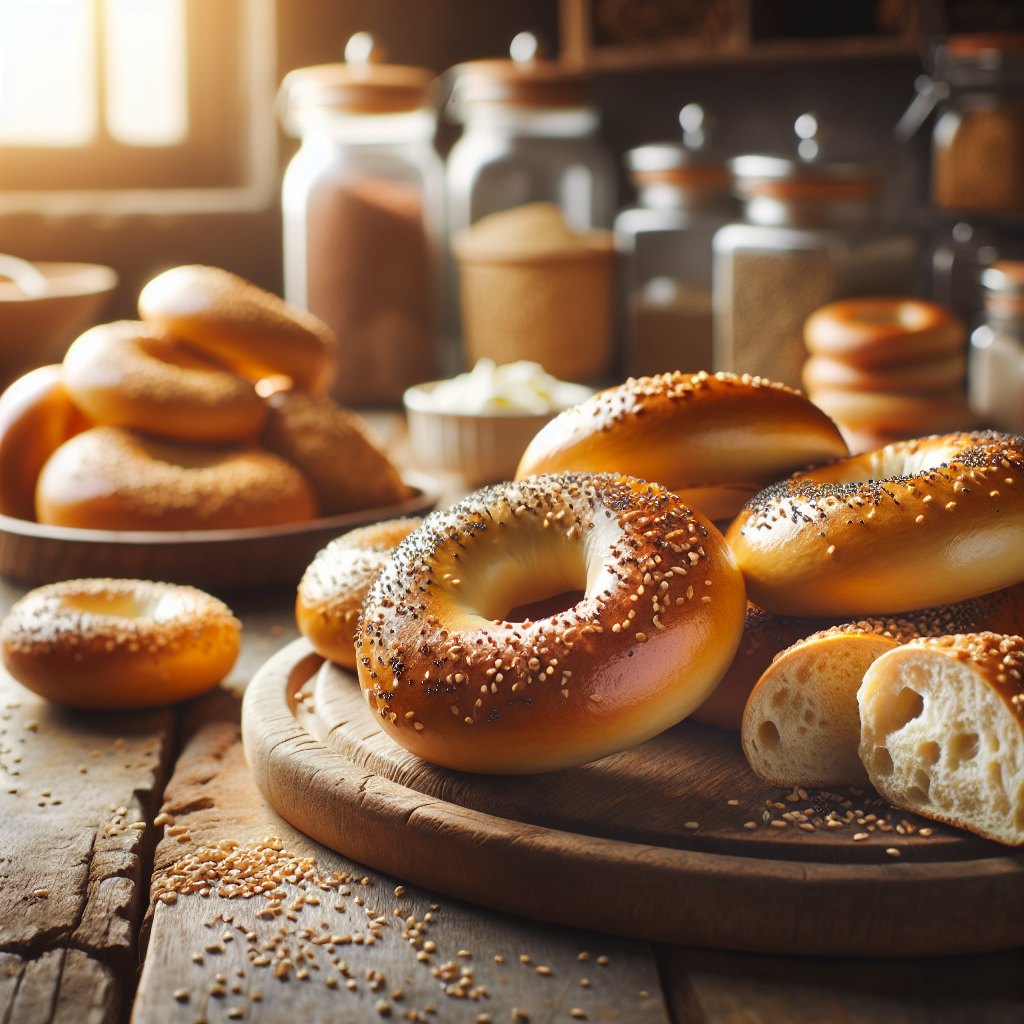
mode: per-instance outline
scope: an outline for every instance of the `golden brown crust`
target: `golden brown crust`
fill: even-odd
[[[369,438],[365,421],[357,415],[336,405],[329,397],[311,395],[301,391],[289,390],[275,393],[267,400],[271,412],[262,438],[266,447],[298,467],[317,491],[322,515],[332,515],[395,504],[409,498],[410,490],[402,481],[398,471]]]
[[[915,636],[939,636],[956,633],[987,631],[998,633],[1024,633],[1024,582],[985,595],[958,603],[909,612],[899,616],[871,617],[856,623],[838,623],[820,618],[774,615],[748,602],[743,637],[731,664],[716,690],[690,717],[695,721],[734,731],[740,731],[745,706],[754,687],[776,659],[795,645],[827,635],[863,635],[868,632],[883,636],[902,638],[902,643]]]
[[[10,385],[0,397],[0,514],[26,520],[35,520],[35,492],[38,476],[49,457],[66,441],[94,424],[71,403],[62,382],[62,366],[50,365],[33,370]]]
[[[911,395],[891,394],[875,391],[851,391],[836,389],[818,389],[813,394],[814,403],[837,422],[850,431],[905,436],[909,433],[924,434],[959,431],[974,425],[977,420],[967,404],[961,389],[958,387],[940,395]]]
[[[849,617],[875,614],[881,605],[894,614],[935,602],[951,603],[1024,581],[1024,439],[989,431],[928,438],[891,445],[881,451],[842,460],[773,485],[751,501],[729,527],[728,537],[747,582],[750,599],[772,612],[791,615],[810,614]]]
[[[138,580],[88,579],[53,584],[32,591],[16,603],[0,629],[4,664],[14,677],[41,696],[75,707],[96,709],[146,707],[190,698],[217,684],[230,670],[239,652],[241,625],[223,603],[194,588]]]
[[[392,550],[410,533],[422,526],[422,518],[391,520],[355,530],[331,542],[317,554],[300,581],[296,601],[296,619],[299,630],[312,644],[318,654],[351,670],[356,671],[355,637],[358,619],[365,596],[382,567],[390,563]]]
[[[151,280],[139,296],[139,310],[141,319],[162,325],[171,337],[183,340],[251,382],[274,375],[285,375],[310,392],[324,393],[335,377],[337,343],[331,330],[320,319],[237,276],[219,268],[194,265],[174,268]]]
[[[821,307],[809,316],[804,327],[805,344],[812,355],[831,357],[863,369],[881,368],[952,355],[963,350],[966,342],[966,329],[962,321],[944,306],[915,299],[894,296],[847,299]]]
[[[359,676],[368,701],[393,739],[427,760],[458,769],[487,772],[535,772],[583,762],[631,746],[675,723],[701,702],[726,669],[741,635],[745,603],[742,582],[718,530],[664,487],[619,475],[563,474],[483,489],[448,511],[435,513],[402,543],[370,589],[360,622]],[[567,610],[533,621],[505,622],[506,611],[550,596],[582,590],[585,596]]]
[[[258,434],[266,417],[266,407],[251,384],[168,338],[160,326],[141,322],[121,321],[94,327],[79,337],[70,347],[64,359],[64,384],[73,402],[97,423],[136,429],[171,439],[213,444],[248,440]]]
[[[858,392],[874,392],[904,395],[924,395],[949,392],[961,386],[966,372],[966,355],[961,351],[954,355],[929,362],[872,369],[856,367],[840,360],[824,356],[813,356],[804,363],[802,374],[803,383],[812,401],[819,390],[850,390]]]
[[[757,377],[700,373],[695,375],[678,373],[638,379],[601,393],[556,417],[538,433],[522,458],[515,478],[520,480],[536,474],[558,472],[620,472],[660,482],[714,520],[734,515],[757,490],[791,471],[846,455],[847,447],[835,425],[798,391]]]
[[[96,427],[71,439],[52,455],[40,474],[36,492],[36,509],[39,522],[88,529],[119,530],[212,530],[265,526],[306,520],[317,517],[316,498],[303,476],[290,464],[268,452],[213,449],[153,441],[118,427]]]

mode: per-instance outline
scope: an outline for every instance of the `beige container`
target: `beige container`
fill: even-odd
[[[524,360],[540,363],[547,372],[566,381],[584,381],[601,373],[608,365],[611,349],[611,298],[613,267],[613,241],[609,231],[570,232],[554,204],[536,202],[484,218],[454,238],[453,247],[460,268],[464,355],[468,366],[485,356],[500,364]]]

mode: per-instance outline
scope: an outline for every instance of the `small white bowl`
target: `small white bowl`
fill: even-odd
[[[546,414],[471,415],[439,413],[431,408],[430,394],[440,382],[436,381],[409,388],[403,396],[408,422],[410,440],[417,466],[453,470],[464,476],[469,484],[479,485],[513,479],[521,457],[535,434],[561,411],[556,410]]]

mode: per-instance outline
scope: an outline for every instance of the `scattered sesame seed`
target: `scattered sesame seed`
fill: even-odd
[[[688,829],[693,830],[699,829],[700,826],[698,822],[692,821],[686,822],[684,827]]]
[[[865,840],[869,838],[869,834],[865,832],[859,832],[853,835],[853,841],[861,841]]]
[[[890,847],[885,850],[886,854],[893,857],[901,857],[901,852],[898,848]]]

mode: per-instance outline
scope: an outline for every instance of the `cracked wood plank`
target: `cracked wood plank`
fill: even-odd
[[[543,925],[487,911],[400,882],[354,863],[308,839],[275,814],[264,801],[245,762],[240,736],[237,703],[220,693],[196,703],[184,725],[186,741],[165,794],[164,811],[175,818],[156,851],[153,890],[158,893],[189,854],[223,855],[231,843],[252,858],[266,839],[280,837],[261,852],[315,859],[317,872],[334,883],[326,890],[297,876],[274,889],[287,897],[279,902],[262,895],[228,898],[217,893],[222,884],[151,905],[148,949],[131,1024],[243,1020],[274,1022],[376,1019],[377,1014],[409,1020],[531,1022],[614,1019],[624,1024],[666,1024],[667,1016],[651,951],[647,944]]]
[[[33,959],[24,959],[14,954],[0,952],[0,1021],[11,1024],[107,1024],[118,1019],[123,1001],[123,988],[111,968],[78,949],[53,949]]]

